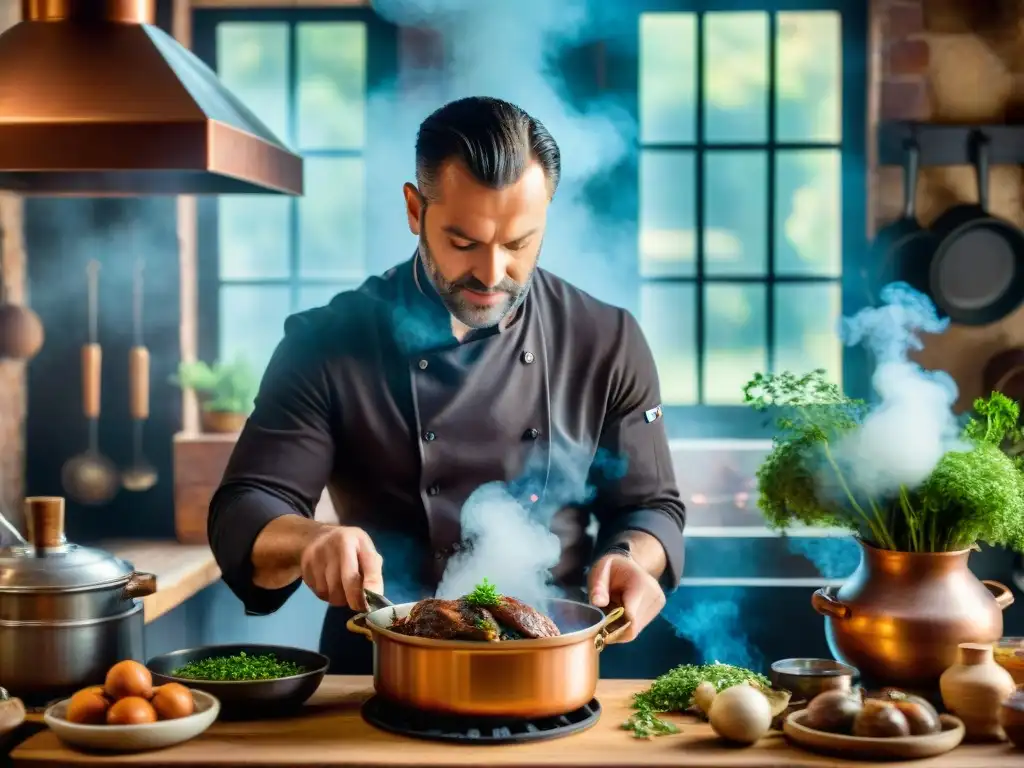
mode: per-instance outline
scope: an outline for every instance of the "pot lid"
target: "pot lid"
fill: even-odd
[[[97,196],[260,193],[301,195],[303,190],[303,160],[289,149],[237,98],[222,85],[208,66],[155,25],[155,0],[22,0],[22,21],[0,35],[0,188],[26,195]]]
[[[126,582],[134,570],[130,564],[104,551],[67,543],[64,533],[64,499],[59,497],[30,497],[25,500],[27,542],[0,550],[0,593],[31,591],[66,591],[114,585]]]

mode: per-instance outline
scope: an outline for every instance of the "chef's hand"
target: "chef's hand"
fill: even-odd
[[[597,607],[604,608],[610,604],[622,606],[631,624],[615,642],[628,642],[636,638],[643,629],[660,613],[666,602],[666,597],[658,581],[633,559],[622,554],[611,553],[598,560],[592,567],[589,574],[590,602]]]
[[[376,550],[368,534],[360,528],[343,526],[325,526],[323,532],[316,536],[304,549],[301,558],[301,572],[303,581],[321,599],[335,606],[348,606],[355,610],[366,610],[363,588],[383,594],[382,558]]]

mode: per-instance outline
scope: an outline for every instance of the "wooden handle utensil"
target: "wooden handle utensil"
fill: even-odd
[[[130,415],[133,420],[144,420],[149,418],[150,398],[150,354],[146,346],[133,346],[129,353]]]

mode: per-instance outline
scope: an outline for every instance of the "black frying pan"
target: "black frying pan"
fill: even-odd
[[[903,169],[904,210],[901,218],[885,226],[877,233],[872,245],[872,258],[869,264],[880,265],[881,273],[870,298],[877,301],[877,292],[882,286],[895,281],[907,282],[918,291],[927,293],[929,277],[928,266],[939,242],[930,230],[922,226],[917,217],[916,206],[920,151],[917,142],[912,139],[904,146],[907,152]]]
[[[1024,301],[1024,232],[1014,225],[988,213],[989,182],[989,142],[985,134],[975,133],[971,139],[971,152],[978,183],[978,202],[974,204],[961,204],[948,209],[931,226],[939,241],[929,268],[929,293],[940,312],[948,316],[952,322],[969,325],[985,325],[993,323],[1014,312]]]

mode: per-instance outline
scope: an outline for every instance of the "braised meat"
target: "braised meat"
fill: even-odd
[[[523,602],[514,598],[495,595],[485,604],[468,596],[456,600],[426,599],[416,603],[406,618],[394,618],[389,629],[403,635],[446,640],[471,640],[488,642],[551,637],[560,635],[559,629],[551,619]]]
[[[456,600],[445,600],[433,598],[420,601],[412,609],[407,617],[395,619],[389,628],[399,634],[435,639],[493,641],[498,639],[500,630],[493,616],[485,609],[472,604],[464,598]]]
[[[550,618],[519,600],[511,597],[502,597],[496,604],[488,609],[499,625],[514,632],[522,637],[535,639],[539,638],[552,637],[560,635],[559,629]]]

